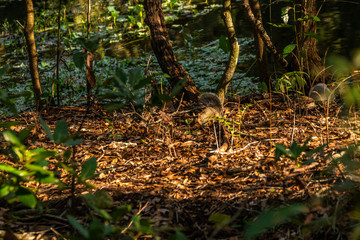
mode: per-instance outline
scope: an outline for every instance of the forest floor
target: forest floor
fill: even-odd
[[[225,116],[228,122],[234,121],[234,131],[239,134],[230,141],[231,148],[222,152],[216,152],[217,144],[214,129],[218,124],[210,122],[202,126],[196,122],[196,110],[184,102],[179,109],[169,107],[165,109],[143,112],[141,120],[138,114],[128,111],[108,113],[101,107],[93,107],[88,111],[83,107],[70,107],[52,108],[42,113],[42,117],[52,130],[59,119],[65,119],[69,126],[70,132],[75,132],[82,123],[80,138],[85,141],[75,148],[75,159],[80,164],[91,157],[96,157],[98,165],[95,178],[88,181],[97,188],[89,189],[80,184],[75,187],[76,202],[71,201],[71,187],[62,190],[52,185],[42,185],[36,194],[46,208],[49,214],[35,215],[30,210],[13,208],[12,215],[6,214],[9,210],[8,205],[0,208],[0,229],[4,229],[4,222],[15,233],[22,237],[31,236],[37,239],[61,238],[61,234],[76,234],[65,217],[69,213],[85,225],[94,211],[82,201],[80,195],[102,189],[113,197],[113,207],[130,204],[133,212],[124,217],[124,227],[130,225],[131,215],[138,214],[153,221],[153,227],[162,240],[168,237],[172,229],[178,229],[190,239],[242,239],[246,223],[252,220],[264,210],[296,203],[307,203],[310,210],[297,219],[300,223],[305,224],[334,214],[334,208],[342,192],[334,190],[333,186],[343,181],[340,171],[326,171],[333,162],[336,155],[341,156],[342,150],[357,142],[358,136],[356,118],[342,113],[342,107],[334,103],[329,106],[328,117],[324,105],[317,105],[306,97],[290,101],[288,97],[274,94],[270,100],[268,95],[251,96],[238,98],[229,98],[225,106]],[[37,125],[25,142],[31,148],[65,149],[48,139],[41,127],[35,113],[21,113],[20,119],[8,119],[22,122],[13,130],[17,131],[32,125]],[[329,143],[323,150],[313,154],[316,161],[308,164],[298,164],[307,159],[303,154],[296,162],[285,157],[275,160],[275,143],[290,146],[292,142],[303,143],[308,139],[309,149],[314,149],[324,144]],[[300,230],[299,224],[287,223],[271,229],[262,239],[294,239],[305,232]],[[349,228],[344,220],[318,231],[314,234],[330,239],[334,236],[344,238]],[[222,213],[233,217],[229,226],[218,229],[209,218],[215,213]],[[70,187],[71,181],[66,173],[59,171],[57,176]],[[0,154],[0,162],[11,162],[7,155]],[[313,203],[316,197],[325,197],[322,203]],[[149,235],[142,239],[152,239]]]

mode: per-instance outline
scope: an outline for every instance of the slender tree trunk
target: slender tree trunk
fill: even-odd
[[[91,89],[96,86],[95,73],[94,75],[93,66],[93,54],[89,51],[87,51],[86,66],[86,71],[87,99],[87,104],[90,105],[91,103]],[[91,0],[88,0],[87,11],[87,39],[90,39],[90,35],[91,17]]]
[[[172,49],[165,23],[164,14],[162,10],[161,0],[144,0],[144,7],[146,14],[145,22],[149,26],[151,33],[151,42],[152,48],[158,61],[162,71],[170,76],[169,83],[173,87],[181,80],[185,77],[187,78],[186,83],[183,89],[183,93],[185,93],[185,99],[189,100],[198,101],[199,92],[194,83],[188,74],[184,69],[181,64],[177,61]]]
[[[41,101],[40,97],[42,93],[38,68],[38,63],[36,46],[34,34],[34,9],[32,0],[25,0],[26,8],[27,13],[26,18],[25,35],[28,53],[29,59],[29,65],[32,81],[33,88],[37,111],[41,110]]]
[[[223,0],[223,10],[222,17],[225,24],[230,45],[230,54],[228,62],[226,68],[218,85],[216,91],[221,101],[224,102],[225,96],[227,89],[235,71],[238,60],[239,52],[239,47],[237,39],[235,34],[235,30],[232,19],[231,12],[231,0]]]
[[[257,61],[260,81],[264,82],[266,85],[269,92],[271,91],[271,84],[270,79],[268,73],[268,68],[266,58],[266,54],[264,46],[264,42],[259,33],[259,32],[254,29],[254,36],[256,51],[257,57]],[[262,22],[262,18],[260,5],[259,0],[250,0],[250,5],[253,13],[256,19]]]
[[[60,55],[61,54],[60,50],[61,38],[61,16],[62,0],[59,0],[58,13],[58,20],[57,18],[58,23],[57,42],[57,47],[56,66],[56,77],[57,81],[56,86],[57,104],[59,107],[60,105],[60,95],[59,84],[60,86],[59,73]]]

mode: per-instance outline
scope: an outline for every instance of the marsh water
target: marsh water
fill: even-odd
[[[350,58],[355,51],[360,48],[360,2],[356,1],[338,1],[334,0],[324,2],[322,6],[319,15],[321,21],[318,25],[318,31],[320,38],[318,44],[321,56],[326,52],[340,54]],[[179,32],[191,34],[191,36],[196,35],[196,43],[203,44],[218,39],[220,35],[225,34],[222,20],[220,16],[221,8],[217,7],[205,9],[212,4],[221,4],[221,1],[206,2],[202,1],[192,1],[190,9],[193,8],[192,12],[199,12],[198,16],[194,16],[191,12],[179,10],[177,14],[179,18],[168,25],[171,38],[174,42],[174,47],[180,47],[184,45],[184,39]],[[117,58],[137,57],[142,53],[151,51],[148,38],[137,40],[126,38],[117,40],[105,45],[106,49],[106,54]],[[0,24],[6,19],[10,22],[17,20],[21,22],[24,18],[25,14],[25,9],[23,1],[15,0],[0,0]],[[82,0],[70,1],[63,0],[63,9],[65,9],[69,20],[80,26],[85,19],[85,11],[86,1]],[[247,20],[241,5],[241,0],[233,3],[233,10],[234,22],[236,26],[237,35],[241,37],[251,37],[252,33],[251,27]],[[114,0],[112,1],[96,1],[93,7],[93,15],[102,15],[107,10],[106,6],[113,5],[121,13],[124,2]],[[272,10],[272,17],[271,21],[277,23],[281,22],[280,10],[282,6],[274,6],[262,5],[264,22],[270,21],[269,14]],[[271,28],[273,41],[281,47],[290,43],[282,40],[290,41],[286,38],[282,35],[291,35],[292,29],[281,29]],[[39,11],[42,10],[50,10],[49,17],[56,17],[57,5],[58,1],[34,1],[35,8]],[[95,31],[101,31],[100,28]]]

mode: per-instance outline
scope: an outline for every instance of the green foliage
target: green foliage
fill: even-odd
[[[338,55],[331,55],[326,58],[326,66],[329,67],[329,71],[338,79],[341,79],[350,75],[353,69],[353,65],[352,64],[346,57]]]
[[[245,232],[245,237],[252,239],[258,237],[268,229],[276,226],[290,220],[293,217],[308,212],[309,210],[307,206],[302,204],[292,205],[288,206],[266,211],[260,214],[256,220],[249,224]]]
[[[307,145],[310,139],[309,137],[303,144],[304,145],[300,145],[295,142],[293,142],[289,148],[285,146],[280,144],[276,144],[275,157],[276,161],[278,161],[282,155],[283,156],[284,156],[295,162],[296,165],[301,164],[308,164],[314,162],[315,160],[313,157],[313,155],[320,152],[323,148],[327,146],[327,144],[322,145],[315,149],[311,151],[305,152],[309,149]]]
[[[219,48],[223,50],[226,54],[230,52],[230,45],[229,41],[227,37],[223,35],[221,35],[219,39]]]
[[[121,68],[117,68],[113,76],[109,79],[104,85],[112,89],[107,89],[101,98],[111,100],[111,103],[109,103],[104,107],[108,110],[114,110],[123,107],[126,103],[130,103],[139,111],[144,107],[145,103],[145,87],[149,86],[150,82],[150,78],[145,78],[142,68],[138,67],[131,70],[127,73]]]
[[[283,53],[282,54],[283,58],[284,58],[290,54],[296,47],[296,45],[294,44],[290,44],[288,45],[283,49]]]
[[[13,162],[12,166],[6,163],[0,164],[0,171],[4,174],[0,178],[0,198],[3,198],[11,204],[15,201],[19,201],[26,206],[33,208],[36,206],[37,200],[34,191],[26,186],[27,183],[35,181],[41,184],[43,183],[60,184],[59,180],[55,176],[53,172],[47,170],[48,163],[47,159],[56,155],[56,151],[51,151],[40,148],[32,150],[28,150],[26,146],[22,143],[28,135],[30,131],[25,129],[16,135],[14,131],[7,130],[3,132],[4,139],[9,143],[8,154],[12,156]]]
[[[209,221],[210,221],[216,224],[214,225],[219,228],[223,228],[228,226],[230,222],[232,216],[224,214],[216,212],[216,213],[211,214],[210,218],[209,216]]]
[[[85,181],[93,177],[94,177],[97,166],[97,160],[94,156],[85,161],[80,169],[76,162],[75,162],[70,159],[71,153],[71,146],[78,145],[82,143],[82,139],[77,139],[77,133],[70,135],[69,136],[67,124],[65,120],[60,120],[56,123],[55,130],[52,134],[48,126],[43,119],[40,119],[40,122],[47,136],[57,144],[63,144],[69,149],[61,156],[57,157],[59,165],[68,172],[70,173],[72,178],[82,184],[89,188],[94,188],[94,186]]]
[[[283,93],[287,93],[289,91],[297,91],[302,90],[305,84],[306,84],[306,80],[304,77],[309,75],[304,72],[298,71],[292,71],[294,72],[284,73],[281,78],[277,79],[276,80],[275,86],[275,90]]]

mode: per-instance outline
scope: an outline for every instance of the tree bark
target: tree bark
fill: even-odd
[[[254,16],[249,3],[249,0],[243,0],[243,6],[249,19],[255,30],[260,36],[274,57],[284,68],[288,68],[289,64],[286,59],[283,58],[277,50],[267,33],[263,26],[262,22]]]
[[[89,107],[91,104],[91,89],[95,87],[96,86],[96,82],[95,75],[93,69],[93,54],[89,51],[85,51],[87,52],[86,65],[86,73],[87,99],[87,103]],[[87,39],[90,39],[91,16],[91,0],[88,0],[87,9]]]
[[[231,0],[223,0],[223,10],[222,17],[225,24],[230,45],[230,54],[228,62],[225,70],[217,87],[216,91],[222,103],[224,102],[226,92],[229,84],[232,78],[235,71],[238,60],[239,52],[239,47],[237,39],[235,34],[235,30],[232,19],[231,12]]]
[[[26,14],[25,38],[26,38],[27,49],[29,58],[29,65],[32,81],[33,88],[37,111],[41,110],[41,101],[40,97],[42,93],[38,68],[38,62],[36,46],[34,34],[34,9],[32,0],[25,0],[27,16]]]
[[[309,36],[304,33],[309,33],[316,34],[317,32],[316,21],[310,19],[306,21],[299,21],[298,26],[299,48],[301,52],[305,53],[306,58],[301,61],[301,66],[303,66],[303,70],[308,73],[312,80],[324,69],[322,61],[318,53],[317,47],[316,42],[317,44],[317,39]],[[301,17],[305,16],[304,12],[310,16],[317,16],[317,0],[302,0],[302,8],[303,8]],[[326,73],[327,72],[323,71],[323,76],[326,77]]]
[[[197,101],[199,96],[199,92],[194,83],[188,74],[184,69],[181,64],[177,61],[172,49],[165,23],[164,14],[162,10],[161,0],[144,0],[144,3],[143,3],[146,14],[145,21],[149,27],[151,32],[151,45],[156,57],[163,72],[170,76],[169,82],[172,88],[181,80],[185,77],[187,78],[186,83],[183,89],[184,97],[188,100]]]
[[[269,92],[271,91],[271,84],[270,79],[268,73],[268,69],[266,57],[266,54],[264,46],[264,42],[259,33],[259,32],[254,29],[254,36],[256,51],[259,76],[260,81],[264,82],[266,85]],[[261,22],[262,22],[262,18],[260,4],[258,0],[250,0],[250,5],[255,18]]]

